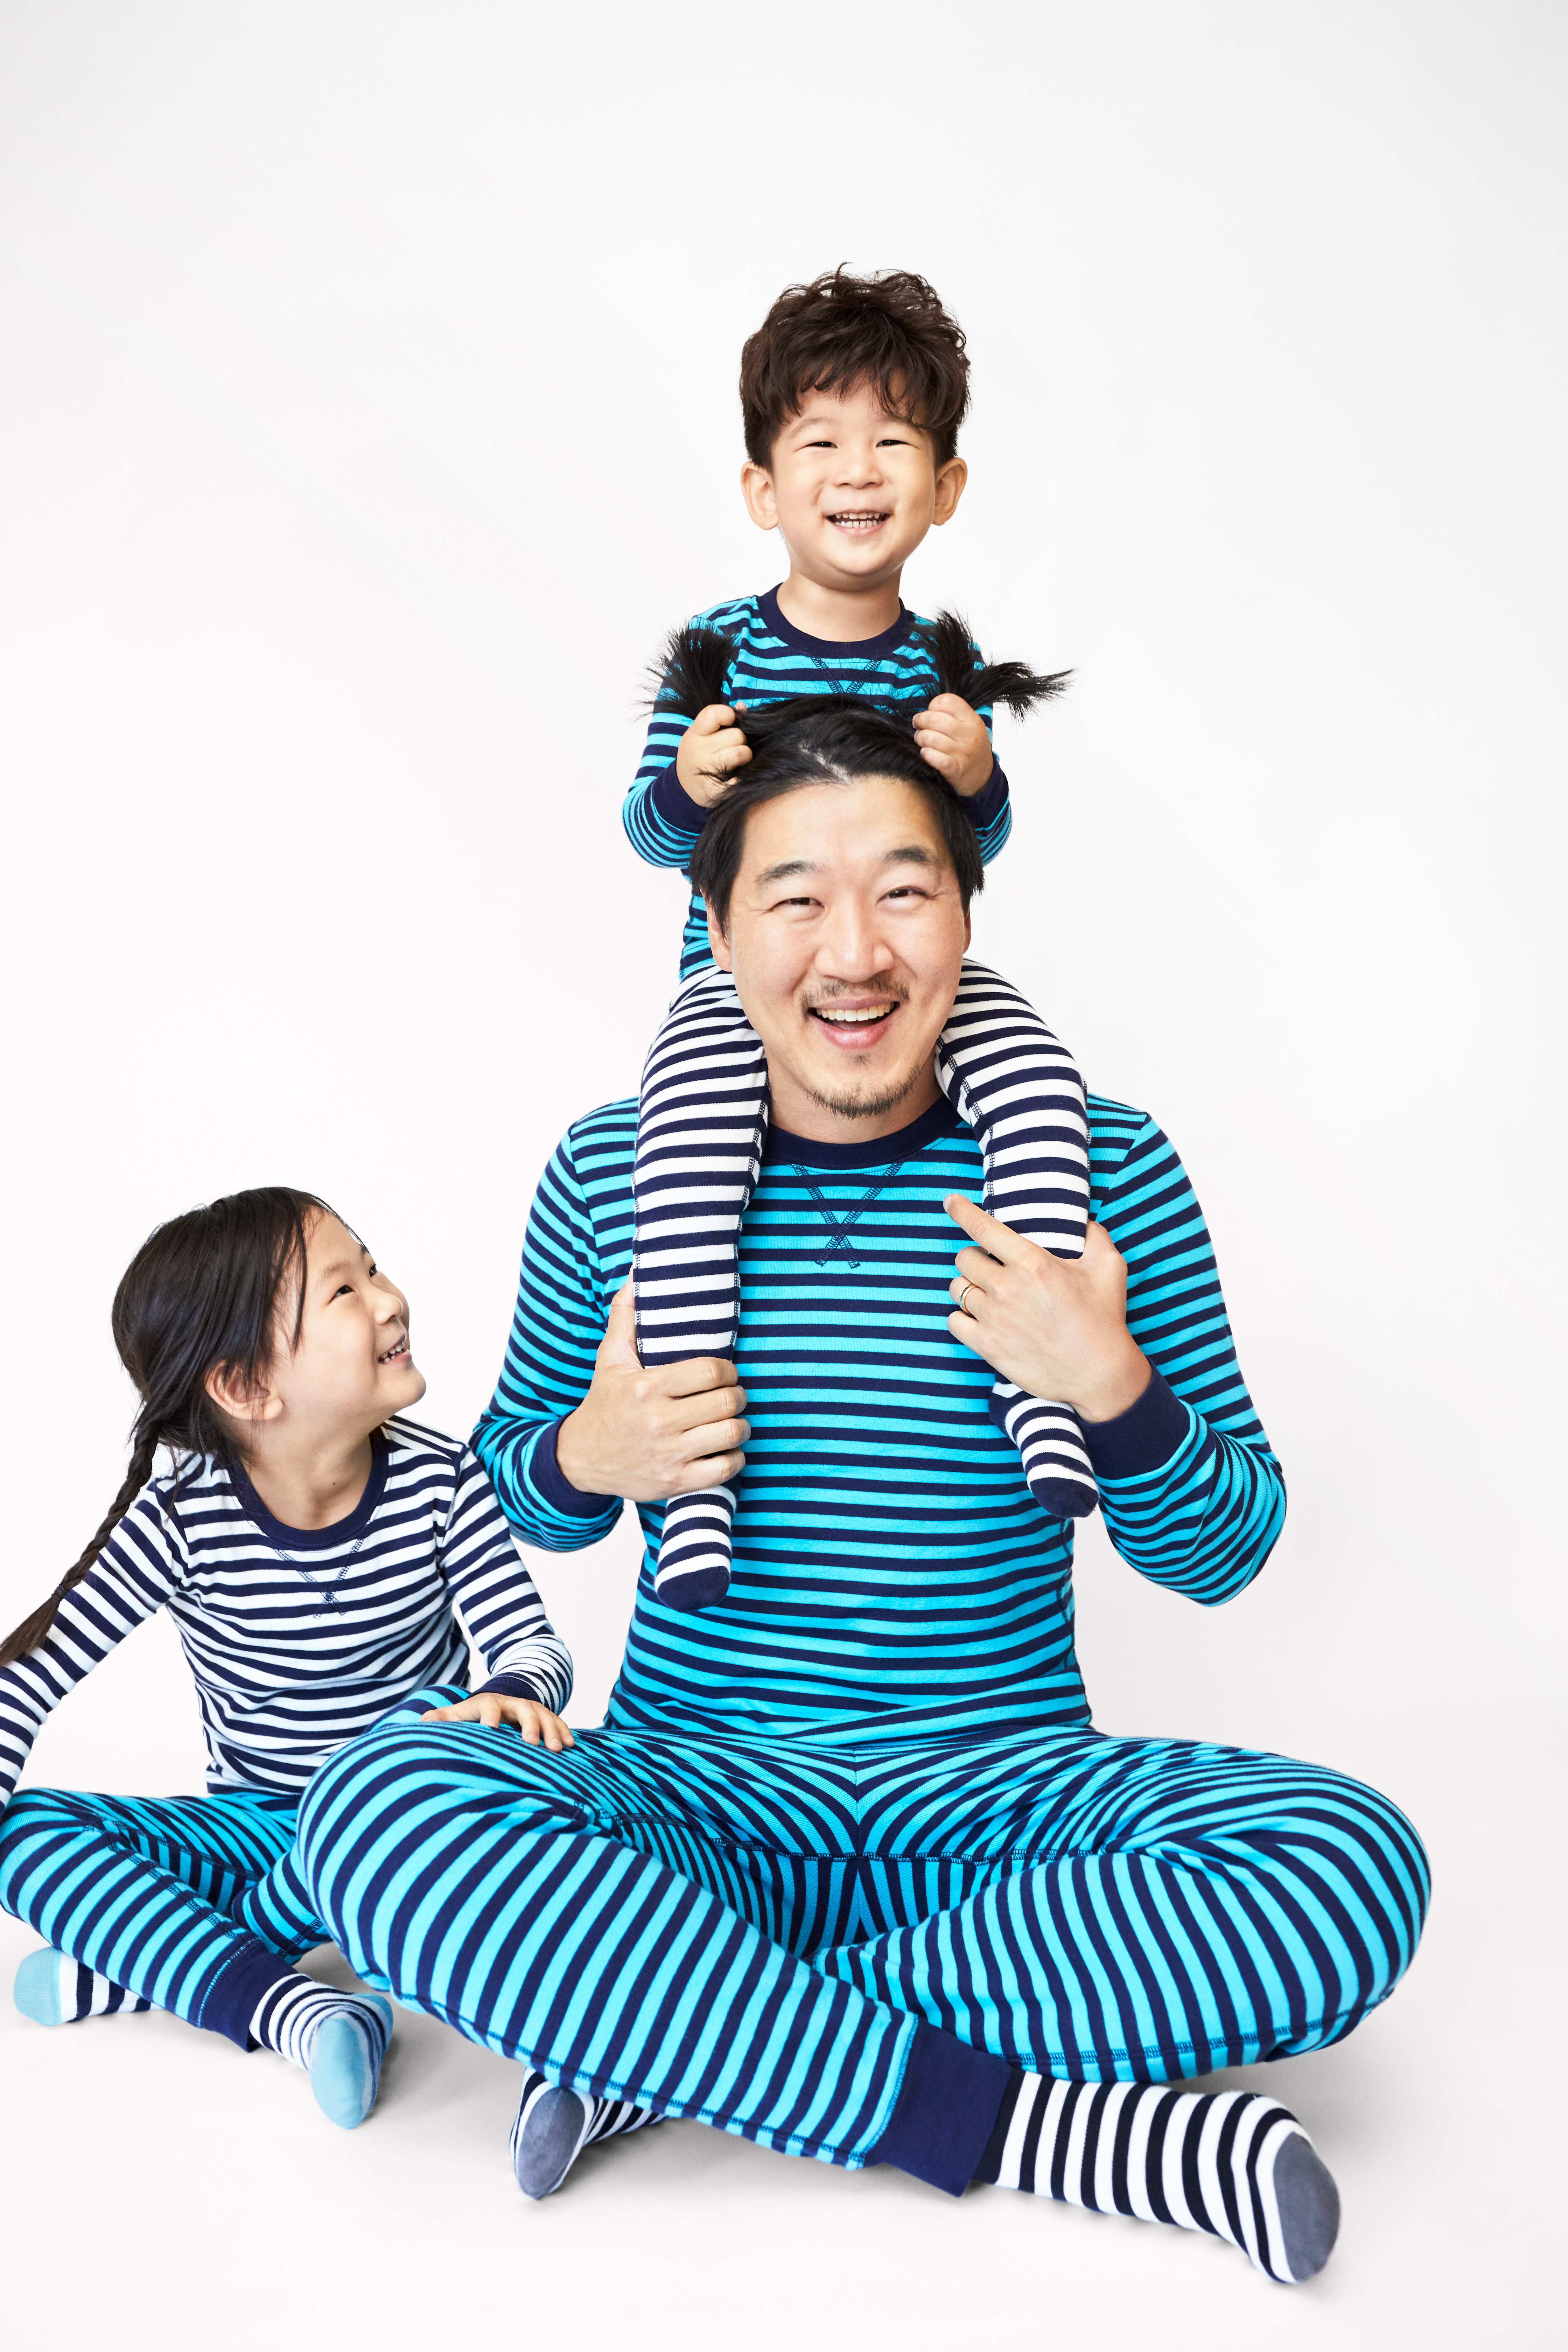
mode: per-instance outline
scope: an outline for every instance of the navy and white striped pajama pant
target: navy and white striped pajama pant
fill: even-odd
[[[1082,1727],[983,1739],[823,1741],[595,1730],[556,1756],[501,1730],[418,1725],[417,1712],[455,1694],[422,1693],[325,1764],[300,1807],[300,1864],[331,1934],[365,1979],[558,2082],[852,2168],[864,2163],[887,2126],[919,2019],[1029,2070],[1081,2081],[1172,2081],[1333,2042],[1386,1997],[1413,1957],[1429,1891],[1424,1850],[1402,1813],[1379,1794],[1323,1768],[1212,1745],[1102,1736]]]
[[[247,2046],[247,2028],[262,1993],[305,1951],[327,1938],[291,1858],[299,1800],[291,1796],[252,1790],[156,1800],[52,1789],[29,1789],[16,1794],[0,1815],[0,1907],[30,1926],[53,1947],[129,1994]]]

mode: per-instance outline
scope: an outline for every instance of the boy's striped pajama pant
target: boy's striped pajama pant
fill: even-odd
[[[423,1692],[325,1765],[300,1807],[299,1860],[321,1918],[363,1978],[577,2091],[700,2119],[761,2143],[853,2168],[865,2162],[888,2126],[919,2020],[1029,2070],[1079,2081],[1172,2081],[1333,2042],[1389,1993],[1414,1953],[1428,1894],[1426,1856],[1409,1822],[1378,1793],[1312,1764],[1197,1743],[1108,1738],[1080,1727],[985,1738],[825,1743],[600,1730],[554,1756],[503,1729],[418,1724],[420,1710],[455,1695]]]
[[[248,1790],[158,1800],[49,1789],[27,1789],[16,1794],[0,1815],[0,1907],[30,1926],[57,1949],[129,1995],[226,2035],[244,2048],[258,2000],[300,1954],[327,1938],[291,1859],[299,1801],[289,1796]]]

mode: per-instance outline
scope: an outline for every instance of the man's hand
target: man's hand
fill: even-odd
[[[704,808],[711,808],[722,795],[728,777],[753,756],[735,716],[744,706],[710,705],[701,709],[680,740],[676,758],[677,779],[688,797]]]
[[[574,1733],[557,1715],[535,1701],[495,1693],[481,1693],[452,1706],[423,1713],[422,1722],[477,1722],[488,1727],[497,1727],[503,1722],[513,1725],[529,1745],[542,1745],[552,1753],[574,1746]]]
[[[1076,1261],[1060,1259],[1007,1228],[961,1194],[944,1200],[945,1212],[981,1246],[960,1250],[951,1290],[956,1307],[947,1319],[951,1334],[1004,1376],[1037,1397],[1070,1403],[1086,1424],[1113,1419],[1137,1402],[1152,1376],[1151,1366],[1126,1327],[1126,1265],[1102,1225],[1089,1222],[1083,1256]]]
[[[962,798],[974,797],[989,780],[994,761],[990,736],[977,712],[959,696],[946,692],[935,698],[928,709],[915,715],[913,727],[921,754],[948,782]]]
[[[593,1381],[583,1403],[562,1423],[557,1437],[557,1463],[567,1481],[584,1494],[616,1494],[635,1502],[659,1500],[727,1482],[744,1466],[742,1447],[752,1433],[742,1415],[746,1402],[732,1364],[721,1359],[696,1358],[655,1370],[643,1370],[636,1351],[632,1286],[629,1279],[616,1295],[597,1354]]]

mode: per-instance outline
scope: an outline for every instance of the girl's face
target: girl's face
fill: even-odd
[[[369,1257],[368,1252],[334,1215],[320,1213],[308,1227],[302,1318],[297,1346],[289,1349],[296,1300],[283,1308],[284,1328],[267,1385],[300,1430],[312,1425],[324,1437],[357,1431],[366,1434],[421,1399],[427,1384],[410,1356],[408,1303]]]

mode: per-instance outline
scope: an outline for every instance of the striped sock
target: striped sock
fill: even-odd
[[[976,2179],[1035,2192],[1093,2210],[1112,2211],[1215,2234],[1238,2246],[1259,2271],[1278,2284],[1310,2280],[1326,2263],[1337,2235],[1340,2204],[1334,2183],[1293,2115],[1270,2099],[1246,2093],[1201,2094],[1174,2091],[1163,2084],[1068,2083],[1020,2071],[1007,2089]]]
[[[84,1965],[47,1946],[27,1956],[19,1966],[14,1984],[14,2000],[18,2011],[38,2023],[51,2026],[78,2021],[89,2016],[147,2011],[154,2005],[147,1999],[132,1994]]]
[[[293,1970],[275,1980],[259,2001],[249,2026],[253,2039],[309,2073],[318,2103],[331,2120],[351,2130],[362,2123],[374,2105],[380,2070],[392,2033],[391,2004],[376,1996],[354,1996],[339,1992]]]
[[[663,2120],[657,2113],[628,2102],[599,2099],[552,2084],[538,2072],[528,2072],[510,2141],[514,2177],[524,2194],[538,2200],[561,2187],[584,2147]]]

